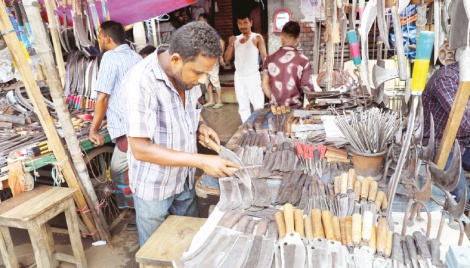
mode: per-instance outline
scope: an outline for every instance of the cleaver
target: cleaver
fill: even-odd
[[[241,166],[242,168],[238,170],[234,170],[234,174],[240,179],[243,184],[247,186],[247,188],[250,198],[254,197],[253,196],[252,191],[252,187],[251,178],[248,173],[243,163],[239,157],[233,152],[229,150],[223,146],[219,145],[211,139],[208,140],[210,141],[206,144],[204,135],[200,134],[199,136],[199,140],[204,143],[211,149],[219,154],[219,156],[225,159],[233,162]]]

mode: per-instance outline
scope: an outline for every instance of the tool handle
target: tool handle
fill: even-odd
[[[387,210],[389,202],[388,204],[388,200],[387,197],[384,193],[384,195],[381,206],[382,211],[383,211]]]
[[[392,248],[393,236],[393,232],[389,230],[387,232],[386,240],[385,253],[385,257],[388,258],[391,256]]]
[[[393,233],[392,240],[392,249],[393,259],[398,260],[402,262],[404,262],[403,249],[402,251],[401,242],[401,235],[398,233]]]
[[[367,246],[373,250],[373,254],[374,252],[375,254],[377,245],[376,246],[377,240],[377,227],[373,225],[371,227],[371,235],[369,240]]]
[[[279,235],[279,238],[284,238],[286,234],[286,227],[284,217],[284,213],[280,211],[279,211],[275,213],[275,219]]]
[[[336,216],[334,216],[330,219],[332,219],[332,222],[334,234],[334,240],[339,241],[337,242],[342,242],[341,235],[340,225],[339,218]]]
[[[306,237],[305,236],[304,227],[303,216],[303,211],[299,209],[295,209],[297,210],[294,210],[294,227],[296,232],[299,233],[302,238]]]
[[[314,239],[317,238],[325,238],[324,229],[323,230],[322,219],[322,215],[320,209],[312,209],[311,211],[311,215],[313,231],[313,235]]]
[[[343,173],[340,177],[340,192],[341,194],[345,194],[347,193],[348,185],[348,173]]]
[[[312,240],[314,238],[313,235],[312,222],[311,217],[305,217],[304,219],[305,237],[310,240]]]
[[[375,180],[370,182],[368,197],[368,201],[373,202],[375,201],[378,189],[378,184]]]
[[[381,218],[378,220],[377,237],[377,253],[381,255],[382,255],[385,253],[385,249],[387,240],[387,234],[388,230],[387,219],[385,218]]]
[[[361,236],[362,220],[362,216],[358,213],[354,213],[352,216],[352,241],[355,247],[356,245],[356,247],[360,244],[361,240]]]
[[[346,218],[341,218],[343,219],[339,219],[340,230],[341,236],[341,241],[342,245],[347,245],[346,232]]]
[[[370,181],[371,180],[365,179],[362,182],[361,195],[361,199],[363,198],[367,199],[369,191]]]
[[[351,168],[351,170],[350,168],[348,172],[347,185],[347,189],[348,191],[352,191],[354,188],[353,189],[355,182],[355,170]]]
[[[272,111],[273,115],[277,115],[277,111],[276,106],[272,105],[271,106],[271,113]]]
[[[207,144],[205,141],[205,136],[202,134],[201,134],[198,136],[200,141],[205,144],[212,150],[218,153],[220,152],[221,148],[218,144],[211,139],[209,137],[209,141]]]
[[[345,224],[346,242],[347,246],[353,247],[352,234],[352,223],[353,221],[352,216],[347,216],[345,219]]]
[[[354,186],[355,198],[354,196],[355,201],[359,202],[361,193],[361,181],[357,180],[356,180],[354,184]]]
[[[340,194],[341,190],[341,176],[336,176],[334,179],[334,194],[336,195]]]
[[[283,114],[283,116],[286,112],[286,108],[283,104],[280,108],[281,110],[281,114]]]
[[[412,260],[417,260],[417,251],[414,239],[411,235],[406,235],[405,238],[406,244],[406,248],[407,246],[409,256],[411,259]]]
[[[326,210],[322,212],[322,223],[323,225],[326,238],[331,241],[335,240],[334,232],[333,228],[332,217],[331,212],[328,210]]]
[[[277,113],[275,114],[280,115],[282,114],[281,107],[277,106],[279,107],[276,107],[276,109]]]
[[[362,232],[362,240],[366,243],[370,240],[371,236],[371,231],[373,223],[373,213],[370,211],[366,211],[363,213]]]
[[[286,233],[288,233],[295,232],[294,223],[294,219],[293,208],[292,204],[288,203],[286,203],[283,208],[284,212],[284,217],[286,229]]]
[[[376,197],[375,201],[376,207],[377,210],[380,211],[383,200],[385,196],[385,193],[382,191],[378,191]]]

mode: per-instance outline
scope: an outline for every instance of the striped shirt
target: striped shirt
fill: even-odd
[[[97,91],[110,95],[108,106],[106,113],[107,119],[107,128],[110,135],[111,139],[115,139],[126,134],[122,113],[122,108],[120,98],[120,85],[122,79],[128,71],[130,69],[136,64],[142,60],[142,57],[130,48],[127,44],[123,44],[110,51],[105,52],[102,58],[97,79]]]
[[[201,94],[200,85],[185,92],[185,98],[186,108],[184,107],[180,97],[175,88],[168,78],[158,60],[156,53],[152,53],[130,71],[123,80],[121,87],[126,88],[125,95],[122,96],[127,135],[131,137],[140,137],[149,138],[153,144],[179,151],[193,153],[197,153],[196,142],[196,134],[198,126],[198,122],[202,108],[198,101]],[[183,191],[186,178],[189,178],[189,186],[193,188],[195,167],[177,167],[163,166],[138,160],[133,156],[131,148],[128,149],[128,155],[130,186],[134,194],[141,199],[152,201],[160,201],[168,198]]]

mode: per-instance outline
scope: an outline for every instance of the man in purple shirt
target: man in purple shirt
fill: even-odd
[[[310,79],[312,71],[309,59],[298,51],[295,47],[298,43],[300,39],[300,26],[298,22],[290,21],[284,25],[280,38],[282,46],[279,50],[267,57],[263,65],[263,73],[262,88],[264,93],[270,100],[271,104],[290,106],[294,108],[300,108],[302,105],[302,93],[305,91],[313,91],[313,85]]]

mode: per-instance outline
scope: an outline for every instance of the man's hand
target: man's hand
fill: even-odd
[[[207,174],[211,176],[219,178],[233,176],[234,170],[242,168],[240,166],[228,160],[223,159],[219,156],[209,155],[201,155],[201,165],[198,167],[201,169]]]
[[[89,140],[93,143],[95,147],[102,146],[104,143],[104,136],[99,133],[95,131],[90,131],[88,136]]]
[[[204,135],[205,141],[206,142],[199,141],[201,145],[207,148],[210,148],[207,146],[207,142],[208,144],[210,140],[213,140],[215,142],[220,146],[220,140],[217,134],[213,129],[209,127],[205,124],[201,124],[201,125],[198,130],[199,134],[200,134]]]
[[[233,46],[235,41],[236,41],[236,38],[238,37],[234,36],[230,36],[229,39],[229,46]]]

